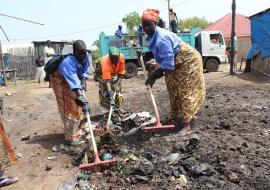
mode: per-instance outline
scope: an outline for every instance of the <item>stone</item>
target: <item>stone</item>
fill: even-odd
[[[219,164],[220,166],[225,167],[226,167],[226,162],[222,162],[222,160]]]
[[[47,164],[46,163],[45,169],[46,171],[50,171],[52,168],[52,166],[51,166]]]
[[[25,135],[21,137],[21,141],[25,141],[30,139],[30,135]]]
[[[56,156],[50,156],[52,157],[47,157],[48,160],[55,160],[56,158]]]
[[[58,152],[59,151],[59,147],[57,146],[53,146],[52,151],[54,152]]]
[[[239,179],[237,175],[234,173],[230,173],[228,176],[228,181],[235,183],[239,183]]]
[[[21,153],[17,153],[17,157],[19,158],[23,158],[23,154]]]
[[[186,186],[188,182],[185,175],[180,175],[179,179],[178,177],[179,184],[180,186],[185,187]]]
[[[166,162],[170,165],[175,164],[177,164],[180,159],[180,154],[179,153],[175,153],[173,154],[172,154],[166,157],[164,160]]]

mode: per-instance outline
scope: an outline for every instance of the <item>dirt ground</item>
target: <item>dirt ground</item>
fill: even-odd
[[[156,134],[152,133],[141,137],[136,136],[119,140],[119,147],[124,153],[118,154],[126,157],[132,154],[138,157],[146,157],[150,155],[154,170],[146,176],[147,180],[136,182],[132,179],[135,174],[125,175],[130,164],[122,164],[127,169],[114,169],[111,173],[117,177],[113,180],[103,174],[102,178],[91,182],[101,189],[175,189],[179,184],[178,175],[174,173],[180,170],[173,166],[162,165],[160,159],[174,153],[179,153],[181,158],[177,165],[190,161],[192,165],[205,166],[207,171],[198,173],[191,169],[184,166],[188,183],[184,189],[270,189],[270,79],[257,74],[249,73],[240,73],[232,76],[227,73],[228,65],[223,65],[220,72],[212,73],[204,73],[207,84],[206,102],[201,111],[192,123],[194,133],[198,134],[200,139],[198,146],[192,150],[185,149],[187,139],[179,137],[175,131]],[[7,87],[0,87],[0,94],[4,96],[5,111],[4,124],[7,133],[15,150],[21,157],[18,162],[6,169],[6,174],[20,177],[20,181],[14,185],[2,188],[15,190],[24,189],[47,190],[56,189],[66,179],[79,172],[79,168],[72,165],[72,161],[76,155],[76,149],[71,150],[64,146],[63,129],[52,89],[48,88],[48,84],[39,85],[31,81],[19,81],[17,85],[11,84]],[[123,88],[125,101],[124,110],[129,111],[152,111],[152,106],[144,82],[144,76],[140,73],[137,77],[123,81]],[[160,79],[154,86],[154,90],[161,116],[163,120],[169,115],[169,104],[164,79]],[[98,105],[98,83],[89,80],[87,95],[92,108],[92,116],[106,111]],[[52,148],[56,145],[62,147],[61,151],[53,153]],[[21,142],[21,136],[30,135],[30,140]],[[49,172],[45,170],[47,165],[53,168]],[[55,157],[50,161],[47,157]],[[11,96],[4,95],[9,92]]]

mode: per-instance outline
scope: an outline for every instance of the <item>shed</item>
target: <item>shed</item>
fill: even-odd
[[[267,9],[249,17],[249,18],[251,22],[251,39],[252,45],[247,55],[247,58],[252,60],[253,62],[252,66],[253,70],[256,70],[270,77],[270,8]]]
[[[62,53],[62,49],[63,51],[64,46],[71,46],[72,44],[72,42],[55,41],[51,41],[52,46],[56,54],[61,55]],[[47,42],[48,41],[33,41],[34,46],[35,50],[35,55],[38,52],[42,54],[44,54],[44,47],[46,46]]]

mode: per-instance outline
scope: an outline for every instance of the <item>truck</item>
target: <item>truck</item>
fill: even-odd
[[[225,51],[226,53],[226,48],[225,41],[223,35],[220,31],[202,31],[198,28],[193,28],[189,31],[182,31],[176,34],[183,39],[182,40],[190,45],[194,48],[198,50],[202,56],[203,64],[203,68],[208,72],[214,72],[218,71],[220,64],[226,62],[227,57]],[[146,36],[144,36],[142,46],[139,45],[138,41],[137,36],[124,35],[121,39],[119,37],[112,35],[106,35],[103,31],[99,36],[100,58],[108,53],[110,47],[118,47],[123,55],[125,56],[126,62],[126,77],[130,78],[137,75],[138,70],[141,66],[138,61],[136,52],[139,51],[145,52],[149,52],[149,49],[146,43]]]

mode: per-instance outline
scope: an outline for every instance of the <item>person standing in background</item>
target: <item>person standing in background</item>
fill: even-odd
[[[163,19],[160,18],[158,21],[157,26],[159,26],[161,28],[165,28],[165,21],[164,23]]]
[[[38,84],[40,84],[41,80],[44,80],[45,76],[44,66],[45,64],[44,65],[44,60],[41,55],[39,52],[35,60],[35,63],[37,67],[37,71],[36,76],[38,80]]]
[[[169,13],[170,17],[170,26],[173,33],[177,33],[177,27],[178,19],[176,14],[171,7],[169,10],[170,15]]]
[[[137,37],[139,42],[140,47],[143,47],[143,35],[145,34],[143,30],[141,25],[140,24],[136,32],[137,33]]]
[[[236,34],[234,37],[234,71],[236,71],[237,67],[237,60],[238,46],[238,40]]]

